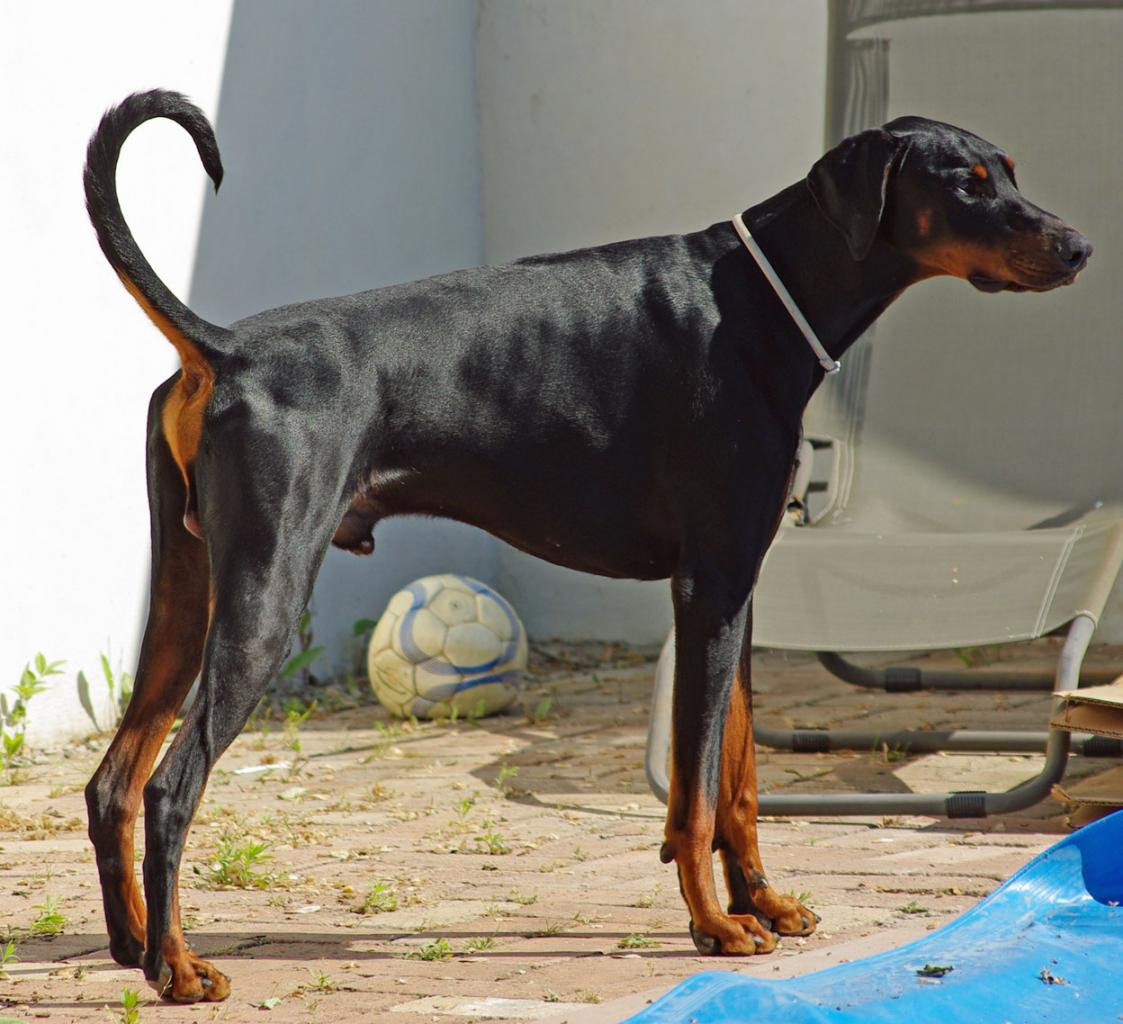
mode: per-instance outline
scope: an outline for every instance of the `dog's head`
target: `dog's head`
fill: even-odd
[[[847,138],[817,161],[807,177],[808,187],[824,217],[842,233],[854,260],[866,259],[876,242],[888,243],[915,263],[922,277],[945,274],[963,278],[982,291],[1044,291],[1073,281],[1086,264],[1093,248],[1084,236],[1053,215],[1027,201],[1017,188],[1013,160],[996,146],[964,129],[919,117],[903,117]]]

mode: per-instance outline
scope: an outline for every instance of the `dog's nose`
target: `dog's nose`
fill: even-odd
[[[1092,253],[1093,247],[1087,238],[1078,232],[1073,231],[1067,234],[1057,243],[1056,250],[1060,259],[1067,268],[1074,271],[1078,270],[1084,266]]]

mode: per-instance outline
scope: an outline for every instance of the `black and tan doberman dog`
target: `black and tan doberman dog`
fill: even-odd
[[[549,562],[607,576],[671,580],[677,633],[672,787],[662,857],[675,861],[695,941],[705,953],[768,953],[781,935],[807,935],[817,919],[795,899],[769,888],[758,851],[749,669],[751,601],[760,563],[779,523],[800,435],[801,414],[825,371],[729,222],[690,234],[648,238],[472,270],[338,298],[297,303],[219,327],[194,314],[155,276],[123,219],[114,184],[118,155],[127,134],[151,117],[172,118],[189,132],[217,189],[222,173],[215,137],[203,114],[177,93],[155,91],[132,96],[106,114],[90,144],[85,179],[88,209],[103,251],[127,289],[179,353],[183,369],[156,389],[150,405],[147,449],[153,559],[150,607],[133,697],[119,731],[86,791],[112,954],[123,965],[139,965],[161,995],[179,1001],[225,998],[229,979],[186,946],[176,886],[185,837],[211,769],[240,730],[282,661],[328,544],[369,554],[377,521],[394,514],[436,515],[471,523]],[[807,177],[742,214],[745,222],[832,358],[837,358],[906,287],[929,276],[950,273],[985,291],[1043,291],[1072,282],[1092,251],[1085,237],[1020,196],[1011,160],[992,143],[946,124],[909,116],[848,138],[814,164]],[[148,777],[166,734],[199,670],[202,684],[166,757]],[[133,829],[142,797],[145,809],[144,898],[133,875]],[[712,850],[721,854],[730,902],[723,912],[713,878]]]

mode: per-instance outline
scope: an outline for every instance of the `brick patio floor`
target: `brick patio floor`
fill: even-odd
[[[647,792],[642,767],[653,663],[619,650],[603,662],[554,650],[554,659],[538,658],[525,704],[542,712],[540,722],[519,714],[402,730],[369,704],[319,715],[293,733],[274,721],[267,730],[245,732],[219,764],[193,828],[182,874],[184,912],[193,943],[234,978],[228,1003],[178,1007],[157,1005],[138,972],[120,969],[107,958],[95,869],[85,833],[81,789],[105,747],[105,737],[37,759],[22,782],[0,789],[0,926],[16,934],[18,959],[0,980],[0,1017],[82,1022],[120,1019],[123,988],[141,991],[141,1020],[449,1022],[477,1019],[615,1021],[658,991],[700,970],[720,968],[773,977],[801,973],[909,940],[957,916],[1065,830],[1062,808],[1050,801],[1022,813],[986,821],[952,822],[922,818],[770,820],[761,824],[762,855],[774,885],[806,896],[824,920],[809,940],[785,940],[777,954],[744,961],[701,959],[690,942],[672,867],[658,863],[663,807]],[[875,695],[833,680],[809,659],[768,653],[756,656],[756,715],[772,724],[1041,728],[1049,700],[1039,695]],[[760,777],[768,790],[1007,788],[1039,770],[1037,755],[935,755],[898,759],[892,751],[799,755],[760,752]],[[224,839],[229,853],[262,842],[267,857],[250,867],[249,887],[230,887],[237,861],[215,873]],[[1049,642],[1006,650],[1001,668],[1051,669],[1058,648]],[[48,939],[27,933],[50,899],[67,920],[61,935]],[[1111,763],[1076,758],[1069,777],[1104,771]],[[1089,663],[1123,661],[1116,650],[1094,652]],[[926,664],[959,667],[947,655]]]

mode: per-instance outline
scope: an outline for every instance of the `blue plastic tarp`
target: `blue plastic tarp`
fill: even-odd
[[[755,979],[727,972],[705,972],[682,983],[625,1024],[723,1024],[727,1022],[781,1021],[785,1024],[874,1024],[878,1022],[953,1022],[1031,1024],[1038,1022],[1120,1022],[1123,1018],[1123,858],[1123,810],[1068,836],[1027,864],[979,904],[947,926],[901,948],[797,978],[780,980]],[[941,977],[933,974],[950,967]]]

